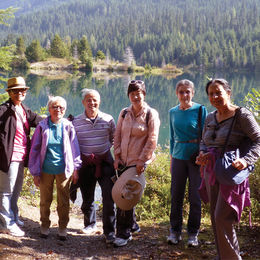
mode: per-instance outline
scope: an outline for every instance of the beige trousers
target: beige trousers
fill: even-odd
[[[43,227],[49,228],[51,222],[49,217],[50,215],[50,208],[53,198],[53,190],[54,182],[56,179],[57,197],[57,209],[59,220],[58,225],[59,223],[59,228],[63,229],[66,228],[69,221],[69,187],[71,178],[66,178],[64,173],[60,174],[53,174],[41,173],[40,186],[40,220]]]

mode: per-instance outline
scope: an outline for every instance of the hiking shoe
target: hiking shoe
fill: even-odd
[[[115,240],[115,234],[112,232],[107,235],[105,235],[105,238],[106,244],[113,244],[113,243]]]
[[[125,239],[123,238],[116,237],[113,243],[115,247],[121,247],[127,245],[128,241],[131,241],[132,240],[132,236],[130,234],[130,237]]]
[[[49,228],[41,226],[40,229],[40,237],[43,238],[47,238],[49,234]]]
[[[8,226],[7,232],[8,234],[18,237],[23,237],[25,234],[25,232],[20,229],[16,223],[14,224],[9,227]]]
[[[91,235],[92,234],[96,232],[97,230],[97,229],[96,225],[92,225],[85,227],[79,231],[81,234]]]
[[[198,244],[198,239],[197,235],[190,235],[188,238],[188,242],[187,242],[189,247],[197,247],[199,243]]]
[[[138,227],[134,228],[131,229],[131,233],[138,233],[142,230],[141,229],[138,225]]]
[[[61,241],[65,241],[67,238],[67,229],[65,228],[59,228],[58,231],[58,237]]]
[[[179,242],[180,240],[181,242],[182,238],[180,234],[172,233],[170,233],[170,234],[167,238],[168,245],[169,244],[177,245]]]

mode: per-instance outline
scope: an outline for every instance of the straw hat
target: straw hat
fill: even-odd
[[[145,186],[145,177],[143,172],[141,175],[137,175],[136,168],[137,167],[130,167],[120,176],[114,185],[112,191],[112,196],[114,201],[119,208],[123,210],[131,210],[139,201],[140,200],[144,190]]]
[[[6,90],[7,91],[14,89],[18,89],[25,88],[23,89],[28,89],[30,88],[26,86],[25,81],[23,77],[13,77],[15,78],[10,78],[8,81],[7,86],[8,86]]]

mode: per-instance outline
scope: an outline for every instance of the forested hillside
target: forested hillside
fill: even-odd
[[[38,10],[42,10],[45,8],[56,6],[63,4],[66,2],[73,1],[71,0],[1,0],[0,3],[0,9],[5,9],[11,6],[19,9],[17,10],[16,14],[18,15],[23,14],[30,12],[33,12]]]
[[[55,1],[31,0],[30,3],[38,7],[43,5],[42,9],[29,14],[21,14],[17,16],[9,28],[0,28],[0,38],[5,46],[15,42],[18,35],[23,35],[27,45],[33,40],[39,39],[43,47],[57,33],[64,39],[78,39],[86,34],[94,55],[99,49],[117,60],[122,60],[123,54],[127,46],[132,47],[137,63],[143,65],[148,63],[159,66],[163,63],[174,63],[181,66],[190,64],[202,67],[245,68],[260,69],[260,0],[254,0],[241,1],[235,0],[110,0],[93,0]],[[60,6],[57,2],[63,2]]]

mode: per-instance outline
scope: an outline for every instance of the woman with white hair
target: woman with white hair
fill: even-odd
[[[170,230],[170,234],[167,239],[168,243],[176,245],[182,240],[181,233],[182,233],[183,215],[183,205],[186,183],[189,179],[188,190],[189,195],[188,198],[190,206],[187,227],[188,239],[187,246],[198,246],[198,236],[201,218],[201,202],[198,190],[201,180],[199,168],[195,163],[196,156],[191,156],[199,151],[199,143],[202,130],[207,112],[205,107],[192,101],[195,92],[194,85],[190,80],[185,79],[180,81],[176,85],[176,95],[179,101],[179,104],[169,110],[170,139],[171,173],[172,178],[171,183],[171,205],[170,222],[171,226]]]
[[[66,240],[67,230],[66,230],[69,219],[69,187],[72,175],[72,178],[75,183],[79,177],[77,172],[81,165],[79,146],[76,134],[73,126],[71,122],[63,118],[67,107],[66,100],[61,97],[57,96],[49,98],[48,107],[50,115],[38,125],[32,139],[32,145],[29,158],[29,169],[34,178],[34,182],[36,186],[40,187],[40,215],[41,225],[40,232],[42,238],[47,238],[49,234],[50,221],[49,217],[50,213],[50,208],[53,198],[53,188],[54,180],[56,180],[57,194],[57,208],[59,219],[59,223],[58,236],[60,240]]]

